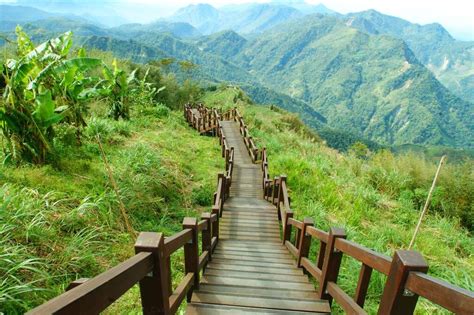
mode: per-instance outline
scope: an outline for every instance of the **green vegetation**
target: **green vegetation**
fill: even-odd
[[[257,145],[267,148],[271,175],[287,174],[292,206],[298,219],[308,216],[313,218],[317,227],[326,230],[331,226],[340,226],[346,229],[348,238],[377,251],[392,256],[395,249],[407,248],[436,169],[436,164],[416,154],[404,154],[397,156],[388,151],[372,152],[360,144],[353,148],[347,155],[328,148],[312,136],[293,128],[297,123],[287,121],[287,112],[247,104],[236,89],[220,89],[203,97],[207,104],[226,104],[230,107],[236,105],[243,114]],[[428,215],[424,221],[415,246],[427,260],[430,266],[429,273],[470,290],[474,290],[474,269],[472,233],[473,229],[474,182],[473,161],[468,160],[460,164],[448,163],[442,171]],[[340,283],[350,294],[354,292],[360,266],[356,261],[344,258]],[[386,278],[376,272],[372,277],[367,308],[369,314],[374,313]],[[423,299],[417,308],[419,314],[441,314],[445,312]],[[314,243],[313,250],[317,249]]]
[[[425,25],[414,24],[399,18],[385,15],[373,10],[369,10],[362,12],[349,14],[347,18],[350,26],[372,34],[386,34],[394,37],[403,39],[414,53],[418,60],[424,64],[428,69],[434,73],[438,80],[457,95],[469,102],[474,102],[474,69],[472,65],[472,51],[474,48],[474,42],[465,42],[454,39],[441,25],[436,23]]]
[[[91,50],[86,57],[84,50],[73,51],[69,34],[65,34],[32,51],[32,43],[24,33],[19,31],[19,50],[14,62],[3,60],[9,67],[2,69],[6,79],[0,86],[7,97],[0,100],[3,154],[0,174],[0,309],[8,314],[21,313],[63,292],[68,283],[80,277],[91,277],[132,255],[135,236],[127,233],[119,210],[119,201],[123,202],[135,231],[160,231],[168,235],[181,229],[182,218],[209,210],[217,173],[224,168],[216,139],[200,136],[186,124],[181,114],[184,102],[200,100],[212,106],[227,108],[237,106],[244,115],[257,144],[268,149],[272,176],[283,173],[288,175],[292,201],[297,217],[312,216],[318,227],[345,226],[350,239],[390,256],[396,248],[406,248],[436,167],[433,162],[413,154],[395,155],[387,151],[376,152],[370,145],[349,143],[347,155],[328,148],[317,133],[293,114],[274,106],[254,106],[250,98],[238,87],[225,85],[209,87],[206,92],[189,79],[179,83],[172,71],[178,66],[194,71],[194,62],[181,62],[172,59],[140,65],[117,59],[110,53]],[[430,212],[424,223],[416,245],[429,262],[431,273],[470,290],[474,289],[473,273],[474,177],[471,159],[445,166],[434,196]],[[138,291],[134,288],[108,310],[112,314],[137,312]],[[349,260],[343,262],[343,272],[340,283],[351,293],[357,281],[357,263]],[[369,292],[368,311],[373,312],[384,282],[383,276],[375,275]],[[99,149],[97,138],[100,138],[118,185],[120,198],[113,192]],[[183,269],[180,251],[172,260],[175,282],[179,281]],[[418,308],[423,315],[438,312],[430,303],[423,301]],[[119,114],[112,117],[128,119],[114,120],[108,115],[111,104],[120,104]],[[20,153],[13,164],[14,150]],[[20,121],[22,128],[14,128]],[[11,116],[18,112],[26,115]]]
[[[169,235],[180,230],[183,217],[197,215],[211,205],[216,173],[223,168],[219,150],[213,139],[199,136],[185,124],[181,111],[170,110],[195,97],[194,83],[179,85],[171,74],[162,75],[159,67],[153,65],[141,66],[115,59],[109,54],[92,52],[97,58],[83,57],[83,50],[73,54],[79,56],[72,59],[64,47],[70,47],[70,33],[48,42],[48,48],[60,47],[46,55],[53,57],[55,51],[63,52],[53,66],[48,67],[41,63],[45,58],[33,59],[31,66],[21,57],[22,68],[31,70],[24,80],[14,81],[7,71],[6,91],[12,86],[16,89],[0,101],[2,128],[9,128],[13,120],[5,119],[12,111],[11,98],[25,95],[32,81],[39,92],[48,83],[47,104],[25,101],[13,103],[24,105],[23,113],[30,112],[34,123],[53,121],[40,131],[48,135],[47,142],[48,158],[41,160],[31,159],[29,155],[20,155],[15,164],[10,163],[9,132],[0,136],[4,151],[0,173],[0,310],[8,314],[19,314],[63,292],[67,284],[79,277],[91,277],[115,265],[132,255],[135,236],[127,233],[119,210],[119,201],[123,202],[133,227],[137,231],[160,231]],[[133,88],[117,95],[129,98],[127,105],[128,120],[115,120],[108,118],[108,103],[125,99],[109,99],[109,91],[123,87],[123,81],[134,77]],[[72,73],[63,74],[61,66],[70,64],[70,60],[94,60],[94,65],[100,65],[86,73],[92,76],[106,72],[106,78],[91,87],[85,87],[77,80],[87,80],[81,67],[68,68]],[[81,106],[81,142],[77,141],[77,122],[70,116],[57,111],[58,106]],[[120,198],[114,193],[100,153],[97,137],[99,135],[119,189]],[[128,307],[131,312],[138,298],[136,290],[131,290],[131,296],[113,305],[121,312]],[[183,268],[179,252],[172,262],[177,282]],[[24,32],[19,32],[21,48],[31,44]],[[77,104],[71,93],[79,91],[88,95]],[[31,124],[17,131],[32,131]],[[47,120],[46,114],[62,118]],[[44,68],[58,70],[46,73]],[[115,70],[108,70],[113,63]],[[32,80],[39,76],[44,80]]]

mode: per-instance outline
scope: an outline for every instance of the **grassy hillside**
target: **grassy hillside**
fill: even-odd
[[[228,56],[271,88],[306,102],[325,117],[329,126],[361,135],[382,144],[399,145],[408,143],[465,146],[471,146],[474,135],[470,118],[473,114],[471,104],[456,97],[443,86],[436,79],[415,57],[412,52],[403,41],[387,36],[366,34],[347,26],[335,17],[310,16],[304,19],[278,26],[247,42],[238,55]]]
[[[216,139],[200,136],[186,124],[182,116],[182,104],[200,99],[209,105],[227,108],[237,106],[243,112],[257,143],[268,148],[272,175],[288,173],[294,209],[300,218],[309,214],[324,230],[333,225],[345,226],[351,238],[369,247],[391,255],[394,249],[406,246],[435,169],[435,164],[415,155],[396,156],[386,151],[372,153],[362,144],[354,145],[346,155],[329,149],[317,134],[294,115],[276,107],[254,106],[252,100],[238,87],[225,85],[208,89],[207,94],[189,79],[180,85],[172,73],[163,70],[164,64],[152,63],[145,67],[114,58],[111,53],[72,51],[72,35],[67,33],[36,48],[24,32],[18,29],[18,47],[7,51],[1,58],[12,57],[19,61],[2,62],[5,76],[0,84],[4,97],[0,99],[0,119],[2,151],[0,169],[0,310],[8,314],[21,313],[63,292],[66,285],[76,278],[93,276],[132,255],[136,235],[126,231],[121,207],[121,201],[135,231],[160,231],[168,235],[179,230],[184,216],[194,216],[209,210],[217,173],[224,168]],[[445,166],[433,198],[433,204],[416,246],[430,262],[432,273],[454,283],[473,290],[473,244],[471,234],[473,230],[474,178],[471,159],[462,163]],[[135,287],[111,308],[110,314],[137,312],[138,293]],[[343,262],[345,286],[355,285],[356,269],[354,262]],[[369,309],[373,310],[384,280],[376,277],[370,293]],[[177,282],[183,269],[180,251],[172,262]],[[420,313],[432,313],[435,308],[425,303],[420,306]],[[101,154],[105,155],[112,168],[109,175]],[[118,196],[112,186],[111,174],[117,183]],[[104,146],[104,154],[99,148],[98,137]]]
[[[166,107],[151,108],[131,122],[115,122],[108,119],[92,118],[86,131],[89,137],[81,147],[70,146],[59,140],[55,145],[60,155],[57,165],[41,166],[24,165],[19,168],[0,166],[0,275],[0,309],[8,314],[20,313],[63,292],[65,285],[79,277],[91,277],[132,255],[135,236],[129,235],[124,229],[118,206],[118,199],[111,187],[94,135],[100,133],[101,137],[124,203],[135,231],[160,231],[168,235],[180,230],[183,216],[196,216],[201,210],[209,208],[217,174],[223,167],[218,147],[213,139],[199,136],[185,124],[180,112],[170,112]]]
[[[377,251],[392,256],[395,250],[407,248],[437,165],[415,154],[404,154],[396,156],[386,150],[378,153],[360,152],[354,149],[346,155],[328,148],[294,116],[281,110],[247,105],[246,97],[240,97],[237,89],[228,89],[206,94],[203,100],[208,104],[237,106],[250,126],[251,133],[259,146],[265,146],[268,150],[271,175],[287,174],[292,204],[298,220],[308,216],[313,218],[317,227],[326,230],[331,226],[345,227],[348,238]],[[435,192],[430,212],[424,222],[415,246],[427,260],[430,266],[430,273],[467,289],[474,290],[474,267],[472,234],[474,206],[474,174],[472,170],[472,159],[458,165],[449,163],[444,169]],[[342,266],[342,274],[339,283],[350,293],[354,292],[357,282],[359,263],[345,257]],[[374,273],[369,291],[369,301],[366,307],[370,315],[374,313],[386,277]],[[445,314],[440,309],[423,300],[417,307],[417,314]]]

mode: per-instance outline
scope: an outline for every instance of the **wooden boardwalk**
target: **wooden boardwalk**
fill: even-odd
[[[325,231],[316,228],[311,217],[301,221],[296,219],[290,204],[286,175],[270,177],[267,149],[257,147],[242,117],[236,108],[223,112],[198,104],[196,109],[186,103],[184,110],[185,120],[201,134],[218,136],[225,164],[225,173],[219,173],[213,205],[210,212],[202,212],[200,218],[185,217],[182,231],[167,237],[161,233],[140,232],[135,244],[135,255],[91,279],[82,278],[72,282],[63,294],[29,311],[26,315],[63,314],[99,314],[137,283],[140,287],[141,305],[144,314],[175,315],[186,298],[187,303],[186,314],[330,314],[330,302],[337,303],[347,314],[368,315],[364,308],[372,272],[377,272],[387,277],[378,308],[378,315],[413,315],[419,295],[456,314],[474,314],[474,292],[456,286],[427,274],[428,265],[419,252],[398,249],[391,258],[347,239],[344,229],[335,226]],[[343,255],[360,262],[359,278],[353,297],[338,284],[339,272]],[[180,249],[184,250],[184,276],[177,287],[173,289],[171,255]],[[319,243],[316,261],[309,258],[310,246]],[[307,275],[318,284],[317,293]]]
[[[296,267],[294,260],[285,246],[281,244],[277,208],[263,199],[262,178],[261,167],[253,163],[248,153],[237,123],[233,121],[221,121],[222,126],[228,145],[234,148],[234,170],[230,192],[230,197],[226,200],[220,224],[219,242],[204,272],[199,289],[193,293],[191,302],[187,309],[187,314],[329,314],[330,308],[327,301],[318,300],[315,289],[301,269]]]

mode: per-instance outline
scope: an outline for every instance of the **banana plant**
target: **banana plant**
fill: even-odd
[[[85,124],[83,117],[85,97],[83,91],[87,88],[94,85],[100,79],[87,76],[88,71],[102,65],[102,60],[84,57],[82,50],[76,58],[68,59],[72,43],[72,33],[68,32],[34,47],[27,35],[18,27],[16,31],[17,35],[17,49],[19,60],[10,59],[6,61],[3,71],[5,85],[3,100],[0,105],[0,127],[7,142],[3,148],[8,158],[18,160],[23,159],[36,163],[44,163],[51,152],[51,141],[54,136],[53,126],[61,121],[73,124],[79,128]]]
[[[136,80],[136,76],[135,76],[137,69],[128,74],[123,70],[118,67],[116,58],[112,64],[114,68],[112,72],[108,67],[104,67],[104,76],[107,81],[105,85],[104,90],[110,99],[109,116],[117,120],[121,118],[125,120],[130,120],[130,99]]]

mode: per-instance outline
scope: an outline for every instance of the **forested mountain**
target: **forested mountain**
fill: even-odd
[[[403,39],[414,53],[418,60],[434,73],[439,80],[448,88],[459,96],[471,102],[474,102],[474,42],[469,42],[459,41],[455,39],[439,24],[418,25],[399,18],[382,14],[374,10],[366,11],[347,15],[346,21],[347,25],[372,34],[386,34],[398,38]]]
[[[152,32],[169,33],[180,38],[188,38],[197,37],[202,35],[197,29],[188,23],[180,22],[173,22],[157,21],[157,22],[146,24],[132,23],[134,24],[126,24],[110,29],[114,32],[119,33],[123,36],[129,37],[133,37],[133,34],[140,32]]]
[[[438,24],[422,26],[371,11],[343,16],[316,6],[306,6],[299,1],[284,5],[278,3],[229,6],[217,9],[209,5],[193,5],[179,10],[170,20],[144,24],[128,24],[112,28],[106,28],[81,20],[53,17],[26,23],[24,27],[36,40],[70,30],[79,38],[78,42],[90,48],[113,51],[117,56],[142,63],[163,58],[192,61],[198,67],[183,72],[177,71],[179,79],[193,78],[204,86],[220,82],[226,82],[240,86],[259,103],[273,103],[299,114],[309,124],[323,133],[322,129],[344,130],[342,135],[350,133],[352,137],[369,139],[385,145],[426,144],[472,147],[474,142],[473,103],[465,100],[473,90],[462,88],[472,82],[472,50],[469,43],[456,41]],[[440,83],[428,69],[437,74],[446,87],[451,85],[444,78],[453,79],[459,89],[451,88],[465,99],[457,97]],[[445,52],[453,54],[440,67],[438,62]],[[323,10],[324,14],[305,15],[312,10]],[[198,37],[201,33],[210,35]],[[215,31],[227,28],[231,30]],[[246,21],[251,17],[253,22]]]
[[[174,22],[185,22],[190,24],[197,28],[203,34],[210,34],[221,31],[230,29],[245,34],[259,32],[263,31],[283,22],[303,16],[303,13],[292,7],[283,5],[267,4],[255,4],[239,6],[234,6],[223,10],[219,10],[207,4],[197,4],[188,6],[179,10],[167,20]]]
[[[327,119],[328,125],[343,130],[348,130],[385,144],[424,143],[451,145],[467,145],[472,142],[473,136],[472,120],[473,108],[469,103],[456,97],[440,84],[428,70],[420,63],[406,44],[401,40],[382,35],[370,35],[349,27],[338,18],[318,15],[314,15],[295,21],[280,25],[248,41],[242,46],[242,39],[228,33],[218,37],[221,41],[220,45],[216,45],[214,36],[208,37],[208,46],[204,40],[198,43],[206,51],[218,54],[224,54],[225,58],[233,60],[271,88],[305,101],[310,104]],[[240,51],[236,54],[226,54],[233,51]]]

